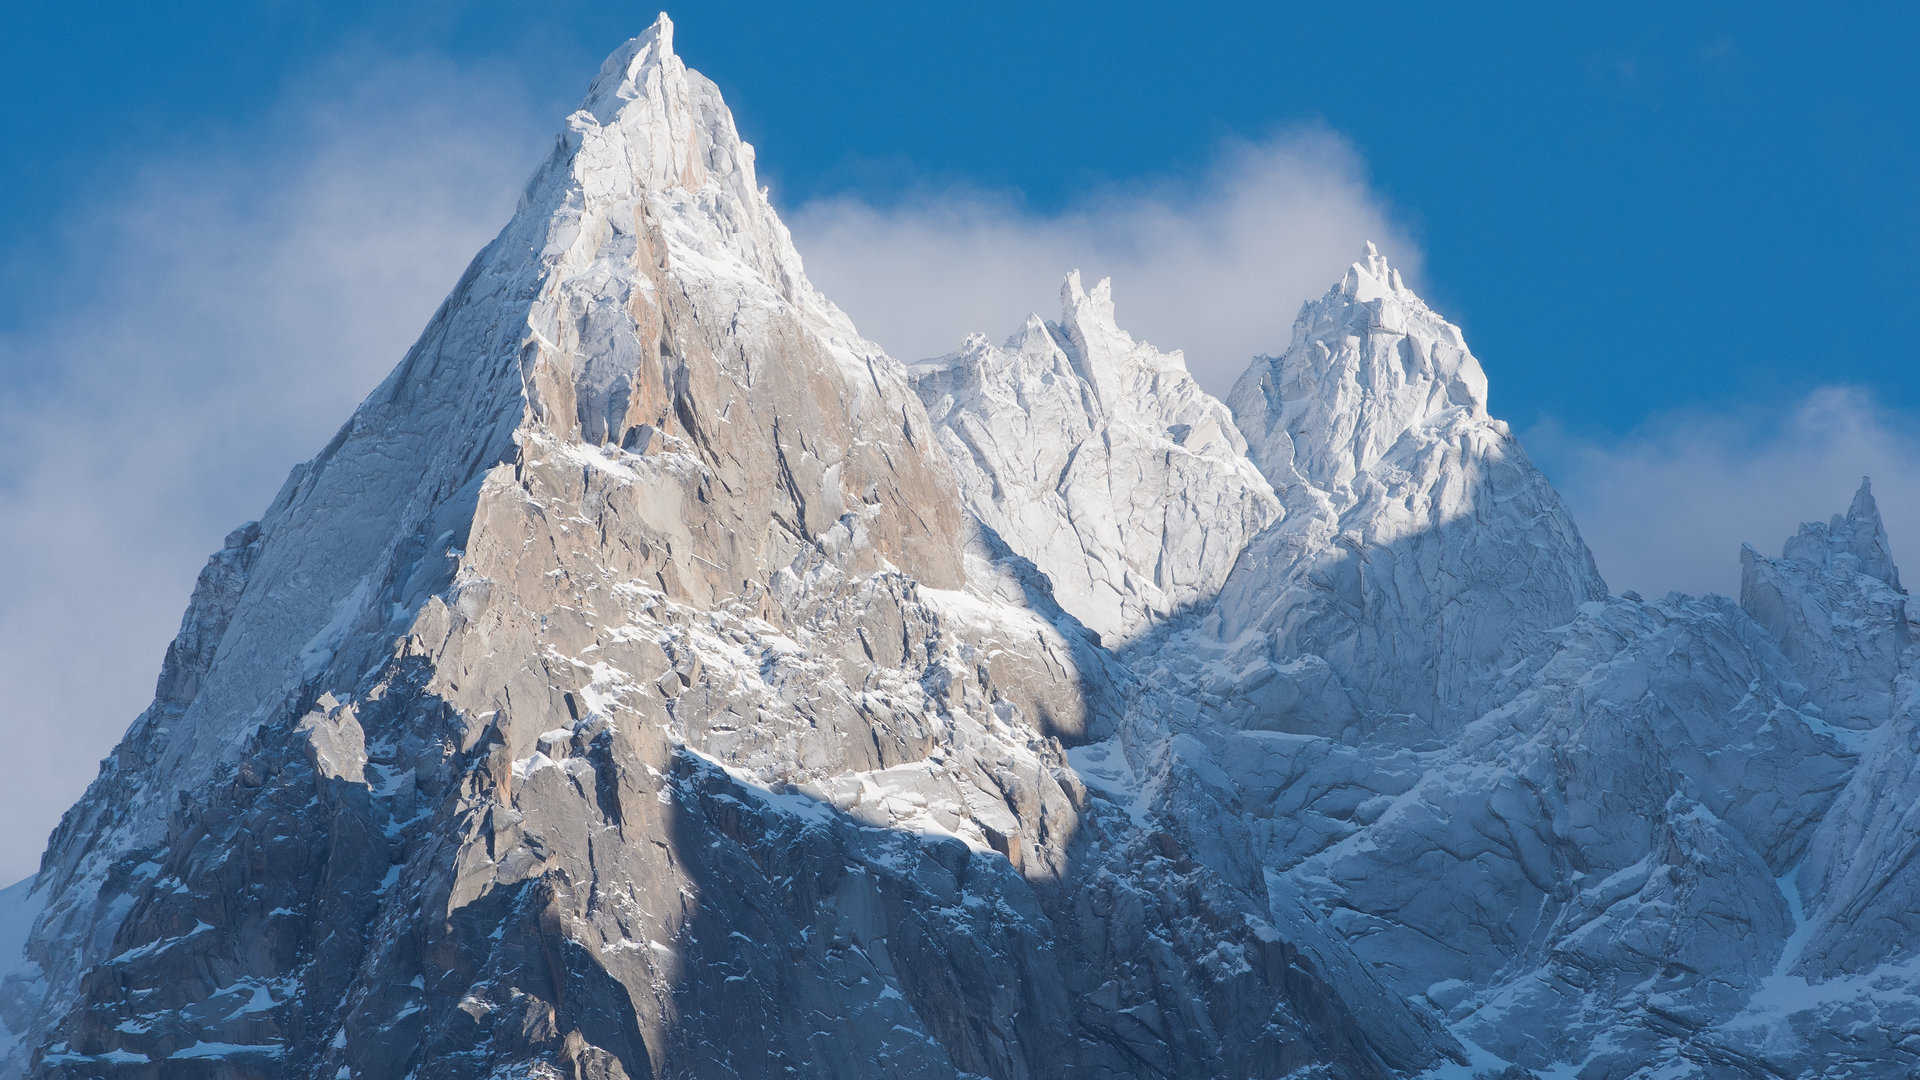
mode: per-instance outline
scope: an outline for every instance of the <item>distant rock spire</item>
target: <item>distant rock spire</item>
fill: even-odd
[[[1835,514],[1828,522],[1805,523],[1796,535],[1787,541],[1783,550],[1783,558],[1812,564],[1827,572],[1857,572],[1865,574],[1897,589],[1901,588],[1898,572],[1877,503],[1871,491],[1870,478],[1863,477],[1846,514]]]
[[[1864,477],[1846,513],[1824,522],[1807,522],[1786,542],[1780,559],[1768,559],[1747,546],[1741,551],[1741,606],[1772,634],[1797,667],[1828,722],[1857,730],[1877,726],[1891,714],[1901,659],[1910,642],[1905,600],[1881,518],[1868,481]]]
[[[1876,500],[1872,494],[1869,477],[1864,476],[1847,513],[1852,551],[1861,561],[1863,571],[1898,589],[1902,588],[1889,541]]]

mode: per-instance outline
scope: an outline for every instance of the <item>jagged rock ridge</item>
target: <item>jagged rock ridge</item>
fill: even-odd
[[[1215,614],[1219,638],[1242,641],[1237,667],[1263,667],[1271,675],[1254,706],[1265,726],[1358,738],[1378,731],[1400,740],[1446,736],[1484,709],[1491,681],[1537,644],[1541,632],[1569,621],[1580,605],[1608,592],[1569,514],[1502,422],[1488,415],[1486,378],[1457,328],[1427,308],[1369,243],[1366,253],[1323,298],[1302,307],[1287,350],[1278,357],[1255,359],[1227,399],[1257,461],[1286,505],[1282,522],[1253,541],[1222,588]]]
[[[1919,776],[1911,627],[1879,513],[1865,484],[1846,515],[1803,530],[1776,560],[1744,552],[1742,599],[1610,597],[1560,500],[1486,405],[1486,379],[1462,339],[1372,249],[1300,317],[1282,355],[1257,359],[1223,405],[1196,387],[1181,362],[1118,329],[1108,287],[1067,279],[1060,318],[907,370],[812,288],[715,88],[680,62],[666,17],[608,59],[503,233],[479,255],[409,354],[325,449],[207,564],[147,710],[53,837],[39,875],[1,898],[0,1073],[41,1077],[895,1077],[1888,1076],[1915,1068],[1920,974],[1911,898]]]
[[[1001,347],[976,334],[956,353],[915,365],[910,375],[935,424],[969,506],[1014,552],[1045,568],[1058,603],[1111,644],[1123,643],[1167,616],[1210,602],[1246,543],[1277,516],[1279,501],[1246,454],[1246,445],[1226,407],[1199,388],[1178,353],[1163,353],[1130,337],[1116,325],[1109,281],[1084,291],[1077,271],[1062,286],[1060,320],[1048,323],[1035,314]]]

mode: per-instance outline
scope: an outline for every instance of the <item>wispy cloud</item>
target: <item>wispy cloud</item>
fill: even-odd
[[[1773,555],[1802,522],[1844,511],[1862,475],[1870,475],[1896,555],[1911,569],[1920,570],[1920,442],[1910,420],[1888,411],[1859,389],[1829,386],[1788,408],[1673,413],[1654,418],[1623,439],[1599,441],[1575,437],[1549,422],[1525,434],[1529,449],[1546,467],[1568,503],[1611,587],[1655,596],[1671,590],[1738,594],[1738,550],[1742,542]]]
[[[1200,382],[1221,394],[1256,354],[1284,349],[1298,305],[1328,288],[1371,238],[1412,278],[1417,276],[1421,256],[1412,239],[1368,185],[1359,157],[1345,140],[1322,130],[1299,130],[1260,142],[1224,145],[1214,160],[1158,183],[1094,189],[1057,212],[1035,213],[1008,195],[962,188],[927,191],[882,207],[849,197],[799,206],[789,220],[811,277],[869,336],[906,361],[953,351],[968,332],[1009,335],[1030,312],[1056,317],[1058,288],[1065,271],[1078,267],[1089,277],[1112,276],[1120,324],[1139,338],[1183,351]]]
[[[39,259],[60,286],[29,324],[0,328],[0,371],[24,390],[0,401],[0,431],[11,457],[0,487],[0,549],[8,552],[9,587],[0,598],[0,686],[7,688],[7,736],[36,762],[0,787],[0,880],[31,872],[47,831],[95,772],[97,761],[151,697],[155,675],[200,565],[228,529],[262,511],[292,464],[316,451],[411,342],[474,252],[503,224],[551,126],[500,73],[423,60],[360,58],[312,73],[259,131],[235,132],[170,159],[127,163],[122,184],[89,194],[51,252],[12,250],[6,257]]]

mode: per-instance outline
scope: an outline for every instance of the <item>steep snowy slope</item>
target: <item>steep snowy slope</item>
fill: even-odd
[[[44,991],[43,972],[24,955],[27,940],[40,913],[41,896],[34,891],[35,879],[29,878],[0,890],[0,1064],[13,1059],[23,1050],[22,1043],[29,1035],[33,1004]]]
[[[1598,583],[1571,523],[1514,446],[1469,435],[1435,447],[1426,432],[1365,436],[1366,405],[1333,428],[1340,453],[1324,453],[1325,425],[1289,420],[1292,460],[1309,466],[1286,495],[1289,515],[1251,545],[1222,592],[1220,622],[1230,630],[1243,589],[1272,608],[1256,653],[1295,658],[1269,668],[1248,665],[1245,628],[1203,676],[1188,675],[1207,635],[1193,631],[1168,648],[1147,684],[1194,684],[1135,716],[1124,741],[1159,748],[1167,811],[1207,823],[1230,807],[1257,854],[1217,849],[1215,859],[1263,864],[1276,895],[1302,895],[1391,987],[1445,1015],[1483,1063],[1585,1077],[1884,1076],[1912,1068],[1916,940],[1907,926],[1914,885],[1903,878],[1912,835],[1903,831],[1914,726],[1892,703],[1909,700],[1910,632],[1876,508],[1864,486],[1848,516],[1804,529],[1778,561],[1745,552],[1744,609],[1720,598],[1578,600]],[[1449,704],[1446,667],[1464,629],[1501,629],[1498,611],[1527,631],[1499,636],[1495,653],[1454,661],[1472,692],[1459,732],[1366,722],[1407,702]],[[1338,534],[1297,529],[1323,491],[1308,476],[1332,480],[1334,508],[1355,485],[1392,490],[1391,499],[1354,498],[1339,520],[1361,526]],[[1452,492],[1474,510],[1464,531],[1437,513],[1411,538],[1401,510],[1430,492]],[[1414,398],[1441,406],[1440,430],[1480,424],[1477,408],[1426,390]],[[1406,471],[1371,480],[1364,447],[1386,444]],[[1282,535],[1304,582],[1260,561]],[[1385,533],[1403,550],[1378,557],[1368,541]],[[1507,557],[1504,576],[1480,559]],[[1354,293],[1352,272],[1331,300]]]
[[[1139,678],[1116,735],[1068,754],[1096,794],[1176,835],[1185,854],[1265,900],[1275,925],[1324,928],[1358,954],[1358,968],[1448,1020],[1469,1043],[1474,1068],[1588,1077],[1893,1076],[1917,1060],[1906,1042],[1920,967],[1910,917],[1914,736],[1908,620],[1877,509],[1864,486],[1847,515],[1803,529],[1778,560],[1745,551],[1742,606],[1721,598],[1609,599],[1561,503],[1485,405],[1485,381],[1462,340],[1371,251],[1326,297],[1305,307],[1285,355],[1256,361],[1232,396],[1252,449],[1287,508],[1234,565],[1211,618],[1149,634],[1123,651]],[[1025,434],[1029,394],[969,420],[968,445],[999,447],[994,476],[1049,459]],[[985,521],[1021,511],[1033,536],[1068,514],[1002,483],[965,485],[971,510]],[[1051,575],[1072,560],[1036,560]]]
[[[1247,542],[1277,515],[1279,501],[1246,454],[1246,445],[1226,408],[1194,383],[1179,353],[1163,353],[1133,339],[1116,326],[1109,282],[1103,280],[1088,294],[1074,272],[1063,285],[1058,322],[1034,316],[999,348],[976,334],[957,353],[916,365],[910,374],[954,466],[969,507],[1014,551],[1047,574],[1060,605],[1111,644],[1123,643],[1170,614],[1209,603]]]
[[[1492,680],[1537,643],[1540,632],[1568,621],[1581,603],[1606,596],[1606,588],[1561,501],[1500,421],[1486,412],[1486,378],[1456,328],[1432,312],[1371,246],[1324,297],[1303,307],[1283,355],[1254,361],[1227,399],[1256,460],[1286,505],[1282,522],[1253,543],[1220,591],[1217,634],[1238,644],[1236,668],[1263,667],[1258,709],[1264,726],[1307,732],[1416,739],[1448,735],[1484,708]]]

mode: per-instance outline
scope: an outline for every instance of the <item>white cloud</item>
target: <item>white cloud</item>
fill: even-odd
[[[263,510],[291,465],[315,452],[406,349],[473,254],[503,224],[551,126],[499,72],[459,68],[435,61],[357,58],[311,74],[261,125],[164,160],[131,163],[117,186],[83,200],[50,257],[16,248],[8,257],[45,259],[36,271],[59,283],[52,304],[25,325],[0,329],[0,371],[29,388],[0,402],[0,428],[11,466],[0,482],[0,550],[8,551],[10,586],[0,598],[0,685],[6,686],[8,741],[32,763],[0,786],[0,881],[31,873],[48,830],[96,772],[96,764],[151,697],[155,675],[199,567],[227,530]]]
[[[1092,190],[1057,213],[1031,213],[1011,197],[964,189],[927,191],[882,208],[849,197],[808,203],[788,219],[813,281],[851,315],[861,331],[908,362],[952,351],[970,331],[998,339],[1013,332],[1030,311],[1056,318],[1058,291],[1065,271],[1078,267],[1088,277],[1112,276],[1119,323],[1137,338],[1185,351],[1190,369],[1212,391],[1223,394],[1255,354],[1283,349],[1300,304],[1331,286],[1370,238],[1411,278],[1417,278],[1420,253],[1368,187],[1357,154],[1336,135],[1308,129],[1254,144],[1229,144],[1205,167],[1155,184]]]
[[[1623,439],[1603,442],[1574,437],[1548,423],[1526,434],[1527,445],[1547,469],[1573,513],[1614,591],[1636,590],[1650,597],[1672,590],[1738,595],[1738,549],[1743,542],[1774,556],[1800,523],[1844,512],[1862,476],[1869,475],[1897,557],[1911,573],[1920,573],[1920,493],[1920,445],[1911,422],[1881,407],[1868,395],[1852,388],[1830,387],[1815,391],[1790,409],[1675,413],[1656,417]]]

